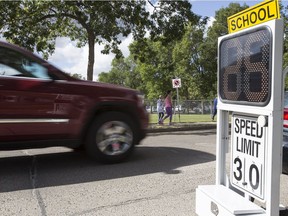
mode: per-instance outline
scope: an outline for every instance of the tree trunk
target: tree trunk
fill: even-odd
[[[90,35],[88,32],[88,53],[89,51],[88,56],[88,61],[87,76],[87,80],[89,80],[93,81],[93,73],[95,57],[95,49],[94,51],[95,45],[95,39],[94,35],[90,33]]]

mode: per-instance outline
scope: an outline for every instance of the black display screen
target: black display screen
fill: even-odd
[[[272,34],[268,27],[255,30],[244,34],[238,34],[233,37],[227,37],[220,42],[219,49],[219,58],[220,56],[219,65],[219,90],[220,98],[223,103],[228,103],[243,104],[261,106],[265,106],[270,100],[271,76],[271,46]]]

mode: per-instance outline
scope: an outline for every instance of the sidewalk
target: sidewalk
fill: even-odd
[[[215,121],[213,122],[208,122],[190,123],[174,123],[171,125],[166,124],[162,125],[156,124],[149,124],[148,131],[148,133],[164,132],[181,131],[198,130],[215,129],[217,125],[217,122]]]

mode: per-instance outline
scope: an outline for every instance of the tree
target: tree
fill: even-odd
[[[185,99],[214,98],[217,91],[217,57],[218,37],[228,34],[227,21],[227,17],[232,15],[247,8],[249,6],[240,6],[240,4],[231,3],[227,8],[223,8],[216,12],[216,20],[205,36],[205,26],[207,19],[196,19],[192,22],[185,25],[184,29],[184,33],[179,39],[169,43],[165,43],[165,38],[156,43],[151,37],[151,40],[146,40],[138,41],[130,46],[130,51],[136,60],[137,64],[137,69],[140,73],[143,81],[147,87],[147,95],[149,99],[156,98],[158,94],[163,94],[167,89],[172,88],[171,80],[177,77],[181,78],[182,86],[179,90],[180,95]]]
[[[85,80],[85,76],[84,78],[81,74],[75,73],[74,74],[68,73],[70,76],[75,78]]]
[[[175,46],[173,50],[173,59],[175,66],[175,73],[177,77],[181,78],[182,86],[179,90],[180,95],[181,95],[186,99],[192,99],[205,97],[205,92],[202,92],[199,85],[198,75],[205,73],[202,66],[200,61],[201,59],[201,46],[203,42],[204,38],[205,27],[205,23],[199,23],[199,25],[195,26],[190,25],[186,27],[186,32],[181,41],[177,41]]]
[[[78,46],[81,47],[88,44],[89,49],[87,73],[87,80],[93,80],[94,57],[95,59],[94,49],[96,43],[106,45],[102,53],[107,54],[111,52],[116,54],[117,57],[121,57],[121,52],[118,47],[122,38],[127,36],[132,32],[134,40],[142,40],[145,36],[148,30],[152,38],[156,40],[162,38],[165,43],[180,37],[183,33],[183,27],[186,22],[192,21],[198,17],[191,12],[191,5],[187,0],[183,1],[160,1],[160,5],[150,14],[147,9],[147,1],[85,1],[81,0],[75,1],[36,1],[24,0],[19,2],[7,1],[0,1],[0,8],[1,14],[5,16],[0,23],[1,32],[5,38],[12,42],[25,47],[28,49],[43,53],[45,58],[55,50],[55,39],[60,36],[64,36],[68,37],[72,40],[78,41]]]
[[[138,47],[142,45],[137,42],[135,42],[129,46],[129,49],[132,57],[135,61],[137,63],[136,72],[140,74],[142,82],[146,84],[146,94],[149,99],[153,99],[157,98],[161,94],[163,95],[166,91],[172,88],[172,83],[171,81],[175,76],[172,55],[173,49],[175,42],[171,42],[165,46],[163,45],[161,41],[154,42],[148,39],[145,41],[146,45],[139,53]]]
[[[131,88],[136,89],[142,92],[142,93],[146,93],[145,83],[143,83],[140,75],[136,70],[136,64],[131,56],[130,56],[126,58],[123,57],[118,59],[114,58],[112,62],[112,66],[111,70],[107,73],[108,72],[104,72],[100,73],[98,77],[98,81],[107,83],[116,84]]]
[[[101,82],[110,83],[125,86],[127,86],[126,82],[127,72],[127,67],[124,61],[124,58],[118,58],[120,59],[114,58],[112,62],[112,68],[109,73],[107,73],[103,72],[99,74],[98,80]]]
[[[232,3],[227,8],[223,8],[216,12],[216,20],[205,36],[205,29],[206,19],[197,19],[192,22],[187,24],[184,29],[184,33],[179,39],[169,43],[165,43],[165,38],[159,42],[154,42],[154,39],[138,41],[130,46],[130,51],[137,61],[137,69],[140,73],[143,80],[147,86],[148,98],[151,99],[164,92],[166,88],[171,88],[171,80],[176,77],[181,78],[182,86],[179,90],[180,95],[185,99],[214,98],[217,91],[217,57],[218,37],[228,34],[227,21],[228,17],[248,7],[245,5],[240,7],[240,4]]]

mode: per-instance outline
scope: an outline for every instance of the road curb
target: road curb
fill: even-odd
[[[217,126],[216,122],[213,122],[209,123],[174,123],[172,126],[166,125],[150,124],[147,131],[149,133],[167,132],[182,131],[201,130],[215,129]]]

